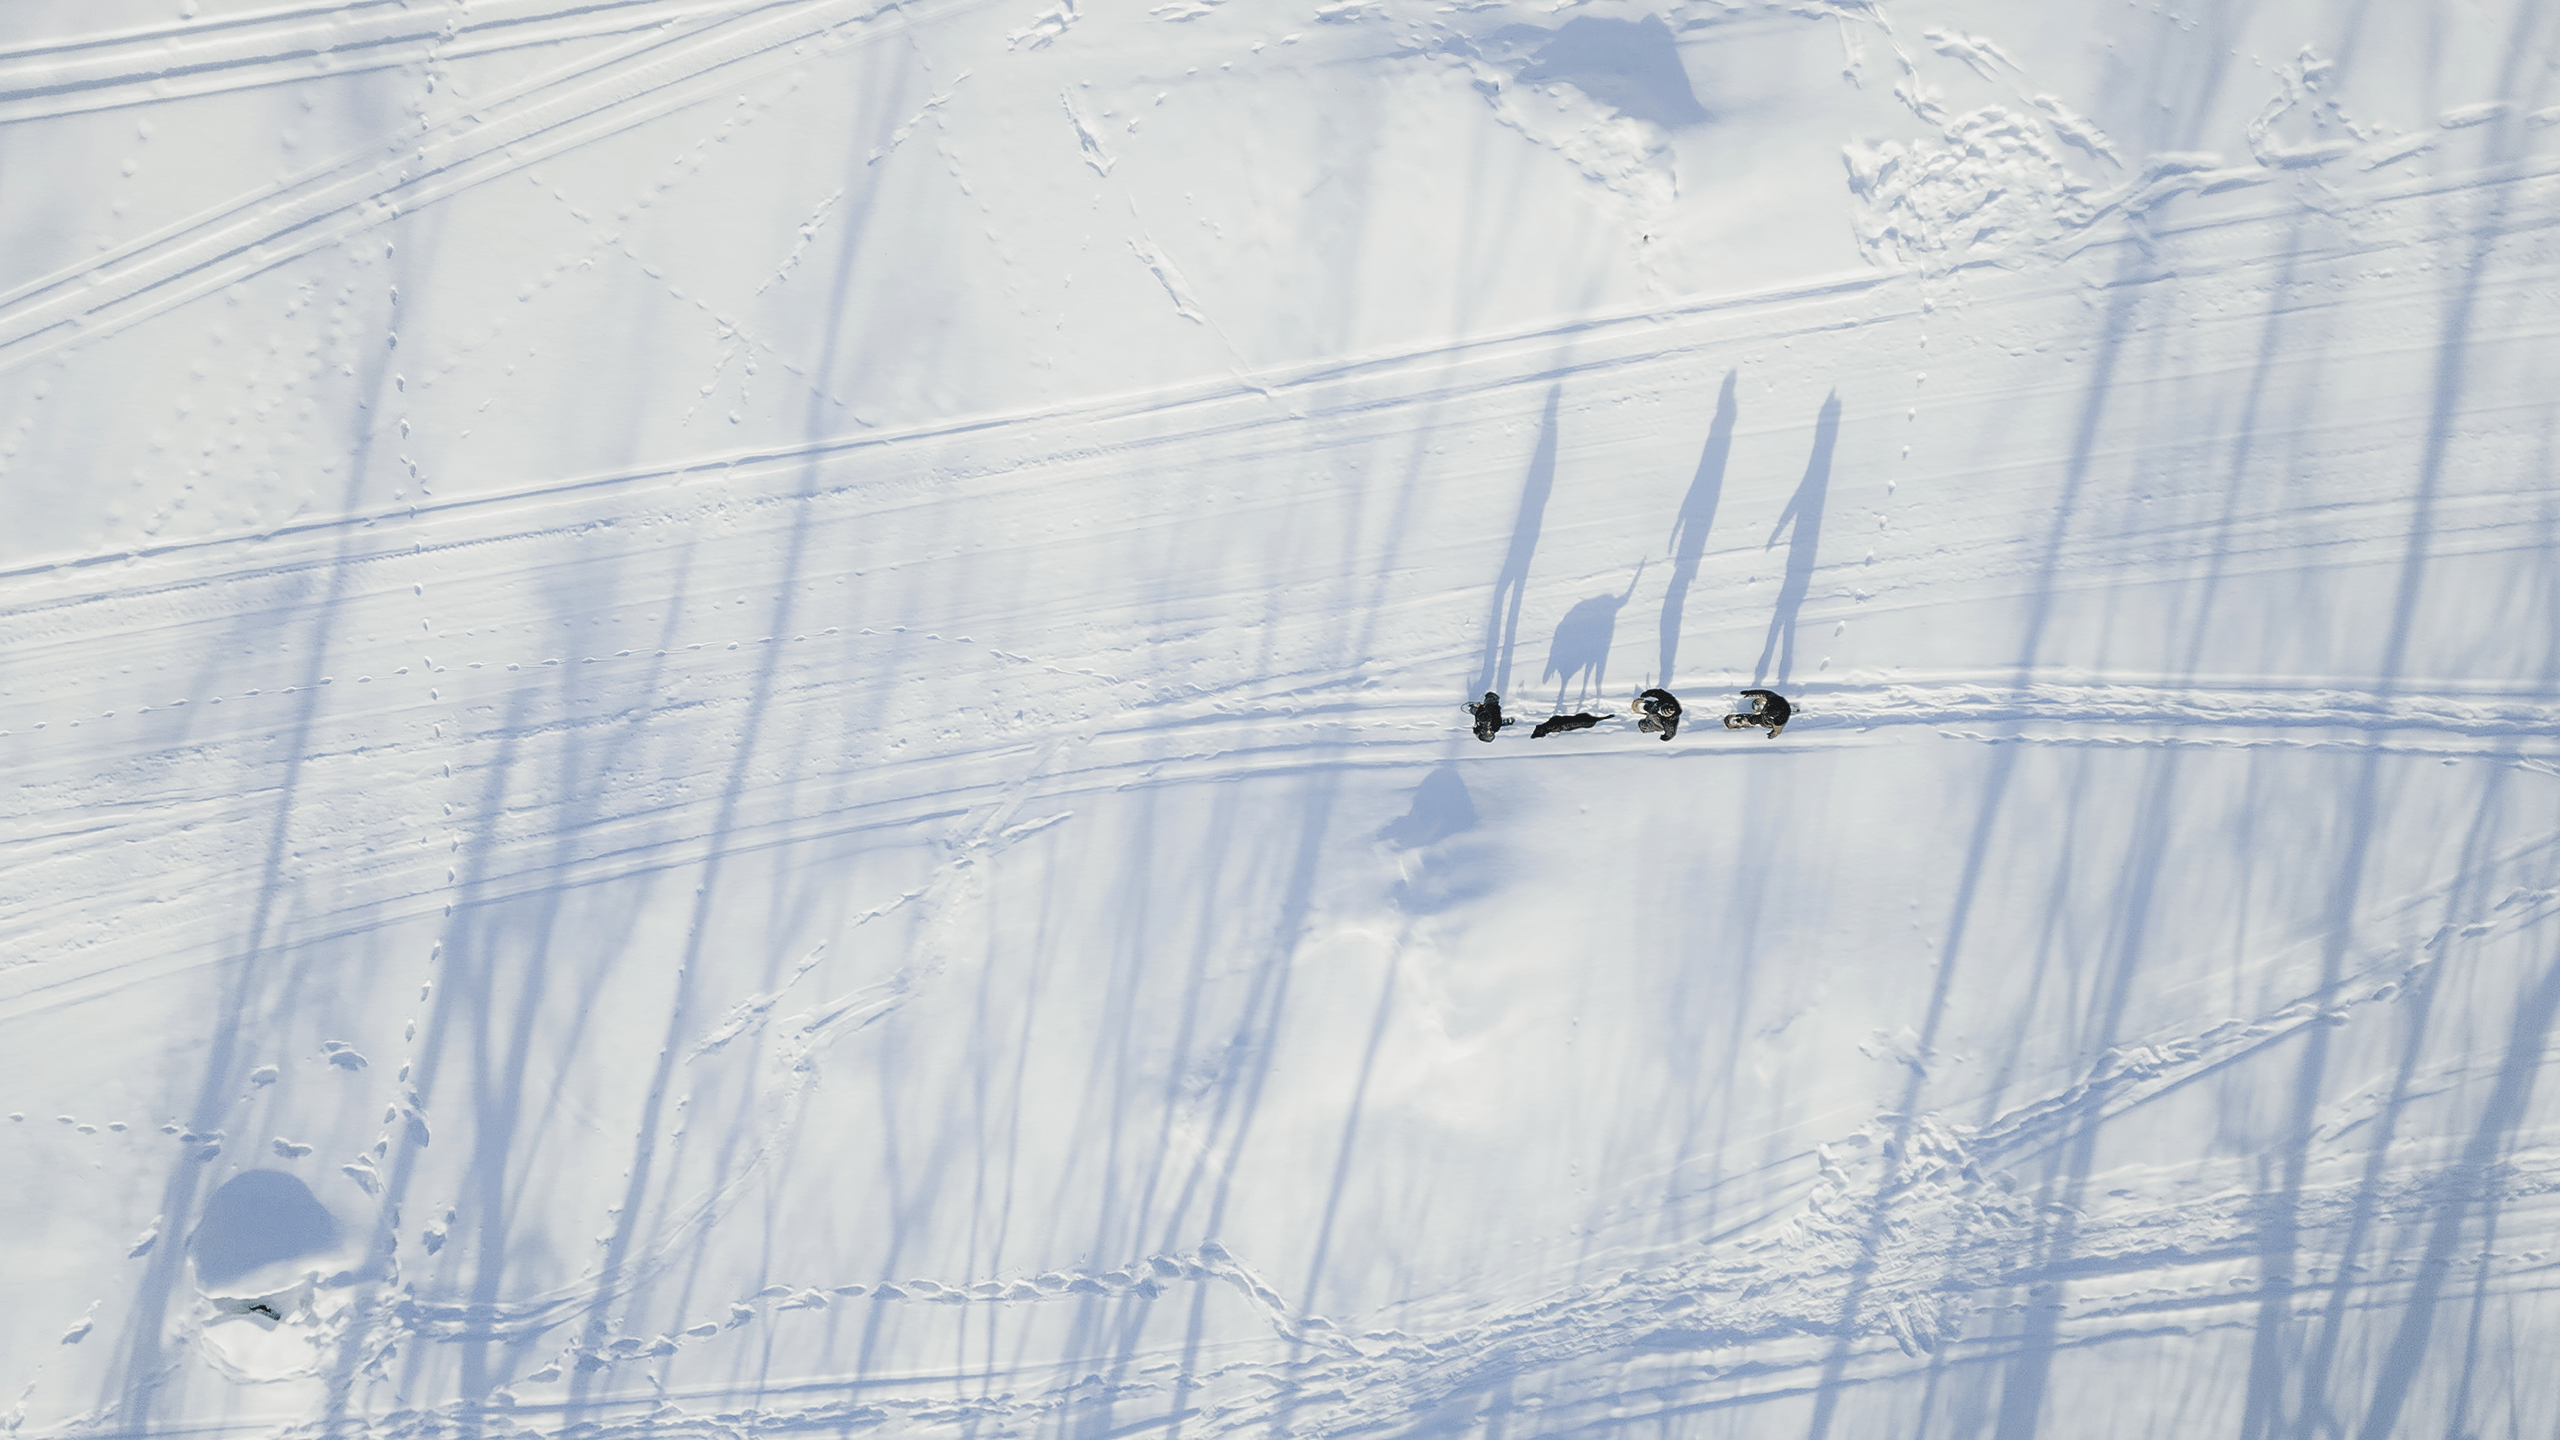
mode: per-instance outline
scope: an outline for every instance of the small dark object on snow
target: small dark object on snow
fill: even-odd
[[[1481,702],[1470,702],[1465,707],[1474,718],[1473,733],[1478,740],[1491,743],[1499,730],[1517,722],[1503,715],[1498,692],[1487,691]]]
[[[1723,717],[1727,729],[1759,727],[1767,728],[1769,738],[1777,738],[1791,718],[1793,706],[1786,699],[1775,692],[1763,689],[1750,689],[1739,692],[1751,702],[1751,710]]]
[[[1591,728],[1608,717],[1586,713],[1579,713],[1570,715],[1556,715],[1538,724],[1532,731],[1532,738],[1543,738],[1549,734]]]
[[[1676,734],[1683,710],[1676,697],[1665,689],[1653,688],[1642,691],[1631,707],[1644,718],[1638,722],[1639,733],[1657,733],[1667,743]]]

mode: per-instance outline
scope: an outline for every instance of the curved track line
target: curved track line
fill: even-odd
[[[827,0],[810,6],[775,1],[754,8],[782,11],[759,19],[725,18],[670,38],[658,34],[620,46],[570,73],[395,137],[401,155],[367,164],[352,159],[236,202],[124,249],[80,273],[57,272],[0,301],[0,374],[24,366],[81,339],[108,334],[451,195],[724,93],[739,80],[799,63],[803,43],[843,26],[882,21],[860,38],[873,39],[987,0],[957,0],[919,14],[879,0]]]
[[[738,9],[738,0],[600,0],[586,5],[500,0],[463,14],[410,8],[393,0],[360,0],[352,5],[298,7],[71,37],[0,51],[0,124],[21,123],[393,68],[420,61],[449,62],[654,28],[675,20]]]

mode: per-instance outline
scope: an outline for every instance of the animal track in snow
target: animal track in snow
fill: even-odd
[[[560,1361],[530,1379],[559,1376],[558,1363],[590,1371],[626,1361],[661,1357],[757,1320],[767,1306],[773,1315],[834,1309],[841,1301],[868,1297],[876,1302],[958,1306],[1038,1304],[1120,1298],[1158,1300],[1175,1284],[1222,1283],[1243,1296],[1279,1338],[1327,1352],[1357,1353],[1359,1347],[1323,1317],[1298,1315],[1254,1269],[1214,1241],[1182,1254],[1159,1253],[1106,1269],[1055,1270],[1008,1280],[947,1281],[925,1278],[826,1287],[775,1283],[729,1306],[726,1322],[701,1322],[654,1336],[624,1335],[592,1347],[574,1346],[561,1353]]]
[[[874,20],[884,8],[868,0],[819,0],[809,5],[694,15],[591,52],[567,67],[549,70],[403,128],[384,159],[377,144],[217,206],[187,222],[0,295],[0,366],[14,369],[78,339],[93,339],[228,285],[589,141],[628,130],[714,94],[733,92],[742,79],[799,64],[797,47],[818,36]],[[915,18],[902,12],[869,33],[892,34]]]
[[[1107,178],[1116,161],[1103,144],[1098,127],[1084,112],[1071,91],[1061,90],[1061,101],[1079,145],[1080,158],[1100,176]]]

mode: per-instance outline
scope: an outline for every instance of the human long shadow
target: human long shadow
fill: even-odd
[[[1754,672],[1754,685],[1769,680],[1772,655],[1778,657],[1776,680],[1783,685],[1791,678],[1796,620],[1809,588],[1814,568],[1841,408],[1835,393],[1827,396],[1818,414],[1814,447],[1804,476],[1781,515],[1763,550],[1775,545],[1781,531],[1788,535],[1789,547],[1785,573],[1765,644]]]
[[[1557,418],[1561,386],[1550,386],[1538,440],[1525,481],[1507,556],[1492,593],[1485,649],[1475,690],[1507,690],[1527,578],[1543,524],[1543,513],[1553,486],[1557,449]]]
[[[1655,685],[1672,685],[1687,595],[1702,561],[1704,548],[1716,514],[1738,412],[1736,397],[1738,371],[1728,371],[1720,391],[1716,410],[1692,483],[1680,506],[1671,535],[1674,569],[1664,597],[1660,625],[1660,658]]]

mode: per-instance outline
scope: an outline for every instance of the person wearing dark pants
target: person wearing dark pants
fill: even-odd
[[[1792,716],[1792,704],[1775,692],[1764,689],[1748,689],[1740,692],[1750,705],[1745,712],[1724,716],[1724,726],[1729,729],[1759,727],[1768,730],[1768,738],[1777,738]]]
[[[1639,732],[1658,734],[1661,740],[1668,742],[1676,734],[1683,710],[1676,697],[1665,689],[1651,688],[1640,693],[1631,706],[1641,717],[1638,727]]]

